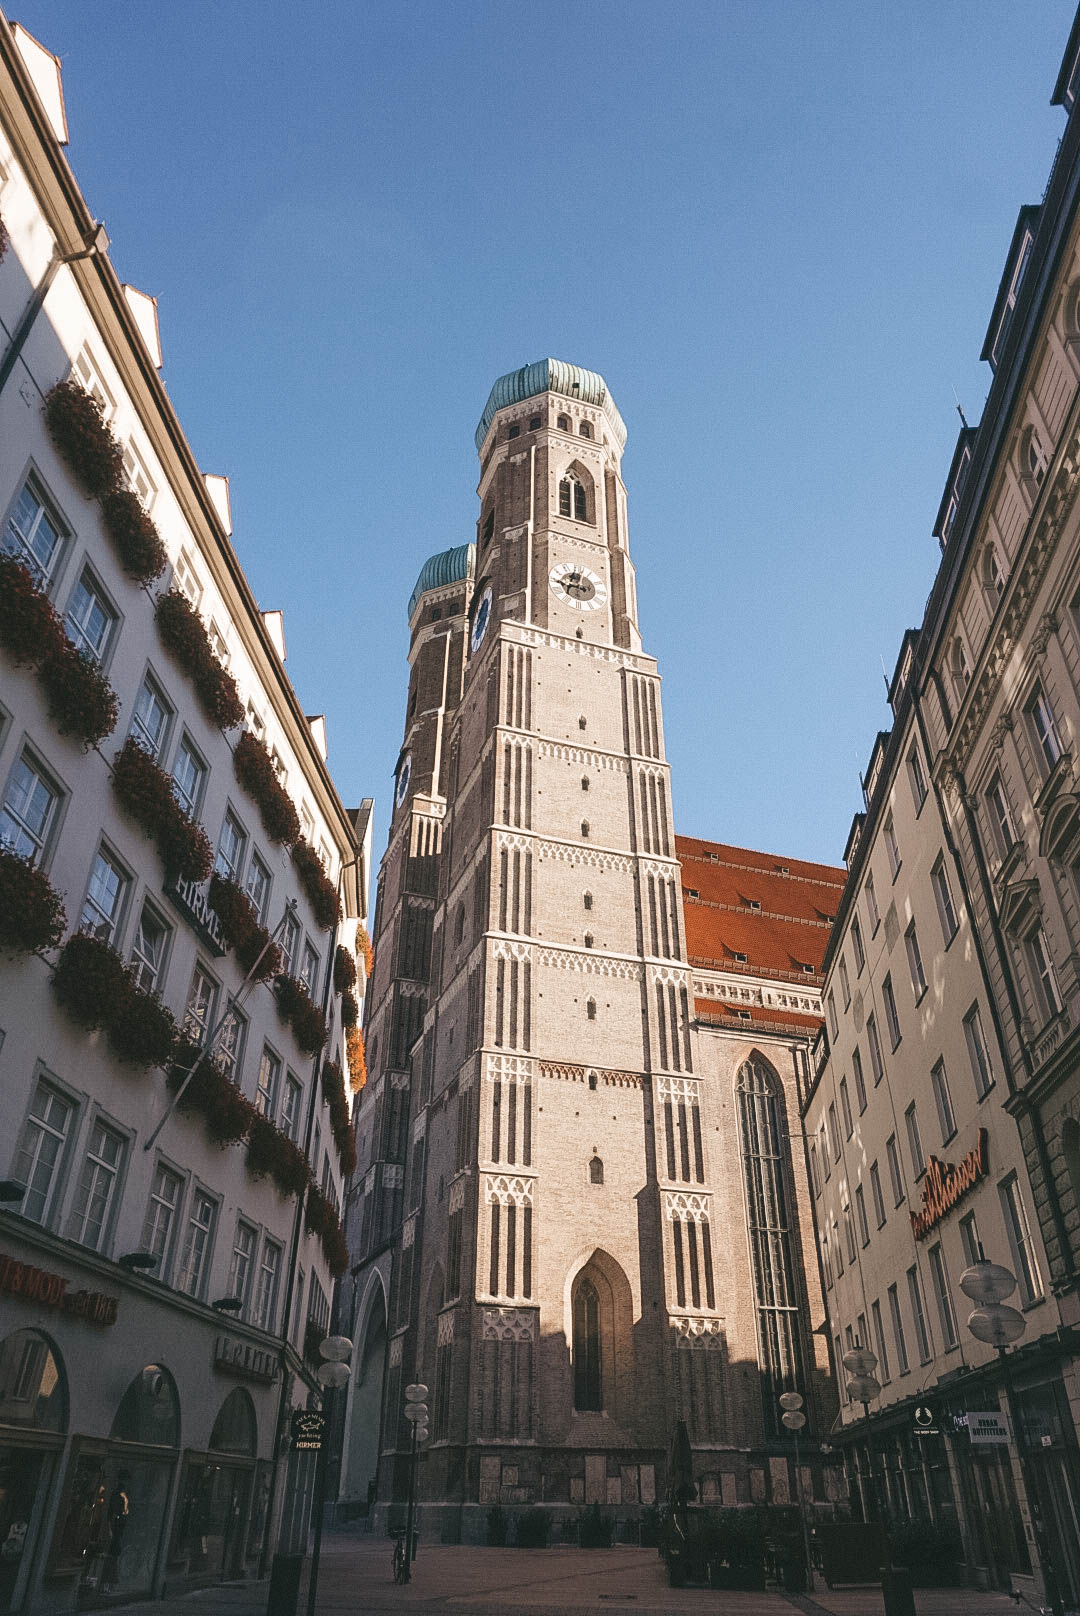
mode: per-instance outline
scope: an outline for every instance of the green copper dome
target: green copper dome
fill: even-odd
[[[420,596],[428,590],[444,587],[470,578],[474,570],[475,544],[470,543],[444,551],[431,557],[423,565],[409,600],[407,616],[411,619]]]
[[[603,408],[621,448],[625,446],[626,436],[625,426],[602,376],[563,361],[548,357],[501,376],[493,385],[475,434],[476,447],[479,453],[497,411],[535,396],[549,392],[560,393],[569,398]]]

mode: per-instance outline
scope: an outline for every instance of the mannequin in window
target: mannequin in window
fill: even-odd
[[[573,1304],[573,1337],[574,1405],[577,1411],[601,1411],[603,1406],[602,1395],[600,1301],[595,1287],[588,1278],[582,1278],[578,1284]]]

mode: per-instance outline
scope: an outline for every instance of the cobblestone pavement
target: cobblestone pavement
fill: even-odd
[[[391,1576],[391,1543],[384,1539],[336,1535],[324,1539],[317,1605],[318,1616],[380,1616],[393,1612],[433,1612],[459,1616],[489,1616],[502,1611],[514,1616],[557,1616],[589,1610],[620,1616],[698,1616],[836,1616],[884,1616],[879,1588],[818,1591],[812,1596],[671,1589],[655,1551],[625,1547],[586,1551],[565,1547],[534,1551],[421,1545],[410,1585],[396,1588]],[[122,1607],[127,1616],[265,1616],[268,1583],[221,1586],[158,1603]],[[916,1616],[1003,1616],[1018,1609],[1010,1597],[963,1589],[916,1591]],[[306,1614],[306,1580],[301,1592],[298,1616]]]

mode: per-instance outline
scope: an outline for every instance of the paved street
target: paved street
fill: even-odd
[[[433,1546],[422,1546],[408,1587],[393,1586],[390,1541],[336,1535],[324,1541],[317,1610],[320,1616],[379,1616],[385,1612],[453,1612],[457,1616],[487,1616],[503,1610],[517,1616],[554,1616],[585,1610],[637,1616],[671,1616],[672,1612],[709,1613],[714,1616],[826,1616],[883,1616],[880,1589],[819,1592],[812,1597],[670,1589],[655,1551],[624,1547],[587,1551],[562,1547],[539,1551]],[[264,1616],[267,1584],[217,1587],[160,1604],[127,1607],[127,1616]],[[917,1616],[1002,1616],[1017,1609],[1010,1597],[967,1590],[917,1591]],[[299,1616],[307,1609],[302,1591]]]

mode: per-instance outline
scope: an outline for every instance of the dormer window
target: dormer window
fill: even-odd
[[[741,963],[747,963],[747,953],[740,951],[733,951],[735,961]]]
[[[559,486],[559,515],[583,522],[587,521],[587,502],[585,488],[577,477],[571,474],[561,480]]]
[[[753,912],[761,912],[761,904],[759,900],[749,899],[748,901],[749,907]]]
[[[568,432],[572,429],[571,428],[570,420],[568,416],[564,414],[560,414],[557,418],[557,429]]]

